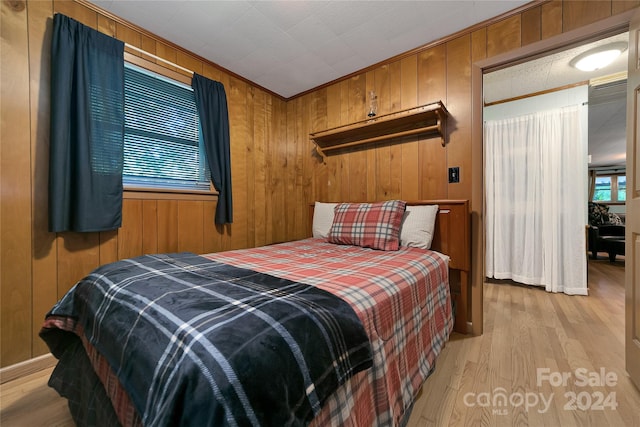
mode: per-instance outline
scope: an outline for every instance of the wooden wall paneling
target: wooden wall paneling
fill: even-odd
[[[483,160],[483,138],[482,129],[472,128],[471,136],[472,176],[470,207],[471,215],[471,270],[470,274],[471,288],[468,299],[469,315],[475,336],[481,334],[483,330],[483,303],[484,257],[484,224],[483,220],[484,206],[484,186],[482,177],[484,165]],[[472,65],[471,71],[472,75],[472,123],[478,121],[482,122],[482,77],[481,70],[476,66]],[[472,33],[471,38],[471,61],[473,65],[487,57],[487,45],[486,28],[482,28]]]
[[[368,118],[367,117],[366,95],[366,74],[360,74],[350,78],[348,81],[347,115],[347,123],[351,123]]]
[[[54,6],[54,12],[61,13],[82,23],[92,28],[97,29],[97,13],[83,5],[70,0],[54,0],[53,4]]]
[[[401,173],[402,186],[401,193],[401,198],[405,200],[419,200],[418,177],[418,141],[409,141],[401,145],[402,168]],[[418,59],[417,55],[411,55],[401,60],[400,67],[401,80],[400,97],[400,109],[406,109],[414,107],[418,105]]]
[[[307,105],[309,104],[304,100],[308,97],[298,97],[296,111],[297,117],[292,127],[295,152],[295,158],[293,163],[295,172],[294,197],[294,217],[293,230],[291,236],[292,240],[297,240],[306,233],[306,227],[308,214],[307,205],[310,200],[306,198],[309,191],[309,181],[306,180],[305,173],[308,167],[307,162],[308,157],[306,151],[309,129],[308,125],[309,121]]]
[[[542,36],[541,21],[541,6],[526,10],[522,14],[522,19],[521,42],[523,46],[537,41],[541,40]]]
[[[99,233],[85,233],[65,232],[59,234],[56,240],[57,246],[58,262],[57,271],[58,275],[57,280],[57,296],[59,300],[74,284],[100,265],[99,252]]]
[[[471,137],[472,100],[471,85],[471,62],[472,54],[471,50],[472,39],[469,33],[447,43],[447,107],[453,120],[448,120],[447,167],[460,167],[460,182],[448,184],[447,194],[448,198],[455,199],[470,200],[472,196],[472,181],[473,171]],[[461,306],[469,310],[468,295],[470,288],[467,280],[458,282],[458,286],[461,290]],[[459,330],[466,330],[466,321],[470,313],[466,312],[464,318],[459,319],[464,323],[456,325]],[[447,180],[448,171],[444,171],[443,180]],[[465,272],[464,277],[469,277]],[[469,269],[468,264],[464,268]],[[465,233],[469,232],[468,228]]]
[[[402,146],[405,142],[401,143],[391,143],[390,148],[390,171],[389,194],[389,199],[400,199],[402,191]],[[397,111],[401,109],[401,66],[400,61],[396,61],[389,64],[389,92],[391,108],[391,112]]]
[[[325,156],[325,160],[327,167],[327,200],[321,200],[327,202],[335,202],[340,200],[341,183],[340,164],[341,155],[334,155],[330,156]],[[326,88],[326,98],[327,110],[326,127],[315,128],[314,131],[336,127],[340,125],[341,119],[341,111],[340,107],[341,103],[341,84],[337,83]]]
[[[613,15],[619,14],[632,9],[636,7],[640,6],[640,0],[612,0],[611,10]]]
[[[255,149],[256,145],[254,138],[256,137],[256,127],[255,118],[256,114],[255,97],[255,88],[248,86],[246,92],[246,116],[245,141],[246,189],[245,189],[247,196],[246,200],[247,204],[246,211],[247,221],[246,225],[247,233],[246,247],[255,247],[255,228],[256,202],[255,197],[256,191],[256,170],[257,162]]]
[[[213,80],[215,81],[219,81],[221,77],[221,70],[209,64],[203,64],[203,68],[202,73],[203,76]]]
[[[156,52],[155,54],[160,57],[175,64],[177,61],[177,51],[176,49],[165,44],[160,42],[156,42],[156,47],[155,45]],[[165,63],[164,65],[168,70],[178,71],[178,68]]]
[[[444,178],[446,172],[446,149],[442,147],[440,138],[427,138],[419,141],[419,194],[421,199],[438,199],[447,198],[447,184]],[[447,92],[446,45],[441,44],[418,54],[418,101],[419,105],[440,100],[447,106]]]
[[[266,94],[260,90],[255,90],[253,106],[254,114],[253,126],[254,160],[254,176],[253,180],[254,184],[253,198],[254,212],[254,216],[253,221],[250,221],[250,236],[253,236],[253,241],[250,246],[263,246],[267,243],[266,234],[267,225],[266,216],[267,172],[266,152],[267,136],[269,131],[267,115],[269,113]]]
[[[552,0],[541,5],[541,35],[543,40],[562,33],[563,31],[563,11],[562,0]]]
[[[220,251],[222,234],[215,224],[215,211],[217,202],[213,201],[205,201],[203,204],[203,253],[211,253]]]
[[[487,45],[486,28],[482,28],[473,32],[471,35],[472,48],[471,49],[472,59],[472,63],[479,61],[487,57]]]
[[[348,165],[349,171],[349,178],[351,185],[348,200],[355,202],[362,202],[366,201],[368,197],[367,192],[367,157],[365,152],[354,152],[349,153],[349,161]]]
[[[188,54],[183,51],[178,51],[176,58],[176,64],[187,69],[202,75],[203,71],[203,66],[202,61]],[[179,72],[182,71],[178,69]]]
[[[316,152],[315,148],[315,144],[310,141],[308,135],[301,135],[308,146],[309,152],[313,160],[312,162],[313,166],[312,175],[314,190],[313,198],[312,202],[316,200],[323,201],[328,201],[328,190],[327,186],[328,174],[328,170],[327,165],[323,156]],[[310,132],[316,129],[327,129],[327,89],[322,89],[314,94],[311,113]]]
[[[287,186],[289,190],[286,195],[288,217],[286,222],[287,234],[287,240],[294,240],[297,233],[298,222],[298,202],[301,198],[300,194],[301,192],[299,176],[299,172],[302,167],[299,150],[298,137],[299,131],[298,126],[301,119],[301,109],[302,99],[298,98],[291,102],[294,104],[288,109],[287,122],[288,154],[288,181]]]
[[[487,27],[487,50],[489,56],[493,56],[521,47],[521,15],[515,15],[493,24]]]
[[[390,102],[391,113],[402,109],[402,101],[401,97],[402,93],[402,87],[401,80],[402,76],[401,61],[395,61],[389,64],[389,82]]]
[[[275,161],[275,153],[274,146],[277,140],[274,134],[274,119],[276,115],[274,111],[274,103],[270,96],[265,98],[265,139],[264,143],[265,183],[265,198],[264,203],[265,219],[265,230],[264,232],[265,244],[270,244],[274,243],[273,232],[275,218],[274,213],[274,201],[277,190],[274,186],[273,178]]]
[[[178,251],[182,252],[186,251],[200,254],[204,252],[204,216],[203,201],[180,200],[178,203]]]
[[[420,171],[419,183],[420,199],[444,199],[448,198],[447,190],[448,185],[446,180],[442,178],[447,176],[446,148],[443,148],[439,139],[433,138],[421,140],[419,148],[419,173]]]
[[[446,63],[446,45],[442,44],[429,49],[420,53],[417,58],[418,64],[418,105],[421,105],[442,100],[447,106],[446,79],[447,74]]]
[[[357,120],[362,120],[367,118],[366,113],[369,107],[369,90],[374,90],[377,96],[377,100],[378,108],[377,115],[383,115],[395,111],[391,94],[390,78],[390,66],[386,64],[368,72],[365,75],[367,82],[372,81],[373,87],[367,85],[365,89],[365,103],[364,108],[362,111],[362,116],[357,118]]]
[[[273,106],[272,131],[270,143],[270,156],[272,163],[270,170],[271,212],[272,217],[271,230],[272,235],[271,240],[272,243],[283,242],[286,238],[286,230],[285,215],[287,192],[286,174],[288,161],[287,154],[287,130],[286,126],[287,114],[287,107],[285,103],[275,99]]]
[[[472,174],[471,147],[469,143],[471,136],[471,37],[468,33],[447,43],[447,102],[446,106],[452,118],[447,124],[448,129],[447,160],[448,167],[460,167],[460,182],[448,184],[447,197],[453,199],[471,199],[471,180]],[[441,180],[448,180],[448,172],[446,171]]]
[[[122,211],[122,226],[118,232],[118,254],[121,259],[135,257],[143,254],[143,215],[142,200],[138,199],[124,199]]]
[[[128,44],[137,48],[141,48],[142,44],[141,34],[128,26],[122,24],[116,21],[116,38]],[[144,57],[145,59],[149,59],[155,62],[152,58],[144,55],[140,52],[136,50],[131,49],[125,45],[125,51],[135,56],[140,57]]]
[[[313,176],[314,169],[313,150],[315,144],[310,140],[308,136],[311,131],[313,120],[314,109],[313,105],[315,94],[311,93],[304,96],[300,97],[300,103],[297,108],[298,119],[295,128],[296,152],[296,186],[300,187],[296,194],[296,199],[299,203],[295,207],[295,239],[305,238],[309,227],[308,204],[314,201],[315,197],[314,177]]]
[[[97,19],[97,30],[101,32],[110,36],[115,37],[116,35],[116,24],[114,20],[107,17],[101,14],[98,14]]]
[[[611,16],[611,0],[593,0],[589,1],[563,1],[563,32],[566,32]]]
[[[120,259],[118,255],[118,230],[113,230],[111,231],[105,231],[99,233],[99,263],[100,265],[109,263],[114,262]]]
[[[28,18],[28,32],[30,40],[42,40],[42,43],[29,43],[30,110],[31,168],[32,232],[32,332],[31,336],[32,346],[32,357],[48,353],[48,348],[38,335],[44,316],[57,300],[56,269],[57,265],[56,252],[56,234],[48,232],[48,208],[49,134],[50,99],[49,100],[50,49],[52,25],[53,5],[52,1],[27,2]]]
[[[246,152],[248,133],[246,120],[247,114],[246,96],[247,86],[244,82],[231,76],[227,91],[228,107],[229,111],[231,166],[234,223],[231,227],[230,244],[230,249],[239,249],[247,246],[247,218],[248,199],[247,190]]]
[[[156,40],[149,36],[145,34],[141,34],[140,42],[141,44],[141,49],[151,54],[156,55]],[[156,63],[160,62],[155,58],[149,55],[142,54],[141,56],[146,60]],[[165,63],[161,63],[164,65],[167,65]]]
[[[0,217],[0,317],[2,332],[0,339],[0,365],[6,366],[31,357],[31,339],[24,339],[32,336],[32,316],[30,311],[32,296],[32,254],[31,241],[32,237],[31,222],[32,203],[31,196],[31,160],[30,156],[31,142],[29,115],[31,106],[29,102],[29,57],[25,53],[29,50],[27,10],[25,2],[2,2],[0,7],[2,31],[0,46],[2,53],[2,73],[0,77],[0,96],[2,120],[0,126],[0,170],[2,174]]]
[[[351,182],[349,162],[350,153],[346,152],[336,157],[339,162],[337,171],[340,175],[340,190],[338,196],[338,201],[350,201],[350,192]],[[347,79],[340,82],[340,100],[339,104],[340,112],[340,122],[335,126],[340,126],[351,122],[349,113],[350,101],[350,94],[349,89],[350,79]]]
[[[286,160],[285,167],[283,171],[284,186],[285,190],[284,207],[284,231],[285,240],[293,240],[295,218],[295,156],[295,152],[296,148],[294,119],[297,115],[298,100],[293,100],[286,103],[286,149],[285,154]]]
[[[171,252],[178,252],[178,202],[175,200],[157,200],[157,211],[158,225],[157,229],[158,241],[158,252],[162,253]]]
[[[361,152],[366,156],[367,168],[367,177],[366,200],[372,201],[379,200],[379,193],[384,185],[385,179],[384,168],[380,172],[378,158],[387,146],[380,144],[374,144]],[[380,102],[383,99],[389,100],[385,93],[384,94],[380,88],[383,78],[379,76],[376,80],[376,75],[380,73],[380,68],[365,73],[366,106],[368,112],[370,100],[370,92],[374,91]],[[378,105],[378,114],[383,114],[384,108]]]
[[[143,254],[153,254],[158,253],[158,200],[146,199],[142,201],[142,250]]]
[[[300,208],[300,212],[303,220],[303,226],[298,231],[297,239],[301,239],[307,237],[307,231],[311,228],[310,219],[308,212],[308,204],[318,199],[317,173],[319,172],[319,163],[318,159],[322,158],[315,153],[315,144],[310,140],[308,136],[316,120],[317,111],[317,101],[320,95],[316,93],[311,93],[304,97],[306,98],[304,112],[305,122],[298,139],[303,149],[303,154],[304,164],[303,177],[304,181],[303,186],[305,190],[303,196]],[[324,181],[321,187],[325,187]]]
[[[348,200],[356,202],[367,201],[367,161],[366,152],[359,150],[355,150],[348,153],[349,183],[350,184]],[[366,76],[361,74],[353,77],[349,79],[348,116],[348,122],[351,123],[366,118]]]
[[[125,24],[119,23],[115,23],[115,32],[114,36],[120,40],[154,55],[156,54],[156,40],[149,36],[141,33],[137,30]],[[125,47],[125,51],[142,58],[153,63],[158,63],[157,59],[154,57],[135,50],[131,49]],[[173,71],[178,70],[174,67],[170,67]],[[98,18],[100,26],[101,15]],[[162,67],[166,66],[166,64],[162,62]]]
[[[390,198],[391,181],[391,148],[388,142],[376,144],[375,149],[368,150],[364,151],[369,154],[368,163],[368,169],[374,176],[373,181],[371,183],[374,187],[373,191],[368,193],[364,200],[377,201],[386,200]],[[373,73],[374,89],[378,98],[378,115],[383,115],[392,112],[392,103],[390,91],[389,76],[389,65],[384,65],[377,68],[372,72],[367,73],[367,76]],[[365,101],[365,111],[368,111],[369,105],[369,94],[366,92]]]

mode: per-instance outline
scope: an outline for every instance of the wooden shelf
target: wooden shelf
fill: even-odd
[[[364,145],[397,138],[433,135],[441,137],[443,147],[446,142],[446,120],[449,114],[441,101],[432,103],[364,120],[346,125],[313,133],[309,136],[317,146],[318,151],[324,154],[336,150]]]

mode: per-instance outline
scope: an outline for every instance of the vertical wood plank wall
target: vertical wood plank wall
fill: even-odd
[[[7,366],[45,353],[47,349],[37,336],[44,314],[75,281],[100,264],[145,253],[179,251],[208,252],[248,247],[306,237],[308,226],[308,204],[313,201],[359,201],[397,198],[410,199],[464,198],[472,200],[472,147],[471,139],[472,97],[471,70],[472,63],[586,25],[637,6],[640,1],[550,1],[532,7],[446,41],[401,57],[301,96],[285,100],[264,91],[179,48],[80,2],[51,0],[27,2],[18,0],[1,2],[2,55],[0,161],[1,180],[0,237],[0,366]],[[225,84],[230,114],[234,225],[217,229],[213,224],[214,200],[126,198],[123,211],[123,226],[119,231],[84,234],[47,232],[47,199],[49,100],[49,51],[53,13],[63,13],[105,33]],[[403,143],[381,143],[367,149],[341,153],[324,158],[317,155],[308,135],[315,131],[365,118],[369,90],[376,90],[379,115],[442,99],[451,114],[448,145],[443,149],[438,139],[424,139]],[[447,167],[460,166],[460,184],[447,183]]]
[[[46,353],[47,348],[37,335],[47,310],[80,278],[101,264],[147,253],[184,251],[203,253],[261,245],[291,238],[294,233],[286,231],[284,221],[285,179],[272,170],[282,171],[287,165],[287,152],[278,148],[286,143],[286,101],[256,87],[195,56],[80,2],[43,0],[39,1],[5,1],[1,3],[2,29],[2,123],[1,145],[2,201],[0,221],[1,286],[0,293],[0,366],[6,366]],[[58,11],[89,26],[224,84],[229,106],[234,207],[234,222],[232,226],[216,227],[213,222],[216,200],[192,198],[124,198],[123,225],[118,231],[95,233],[51,233],[47,232],[49,123],[49,71],[52,18]],[[146,57],[131,50],[134,55]]]

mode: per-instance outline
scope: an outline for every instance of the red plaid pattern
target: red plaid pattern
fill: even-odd
[[[399,247],[399,238],[400,228],[406,205],[405,201],[394,200],[385,202],[369,203],[342,203],[336,206],[334,220],[326,240],[331,243],[351,245],[388,251],[396,251]]]
[[[375,365],[369,370],[357,374],[331,396],[313,422],[311,426],[398,426],[424,382],[433,369],[435,359],[445,345],[453,326],[447,264],[439,254],[429,250],[405,247],[393,252],[384,252],[353,246],[344,246],[327,243],[324,239],[308,239],[300,241],[244,250],[210,254],[204,256],[225,263],[320,287],[341,297],[352,305],[363,324],[371,341]]]

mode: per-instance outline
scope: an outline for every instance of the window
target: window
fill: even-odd
[[[626,200],[626,175],[603,175],[601,176],[597,176],[595,180],[595,189],[593,199],[594,202],[624,203]]]
[[[194,96],[191,87],[131,64],[125,62],[125,127],[123,184],[127,187],[181,190],[210,190],[210,174],[206,160]]]

